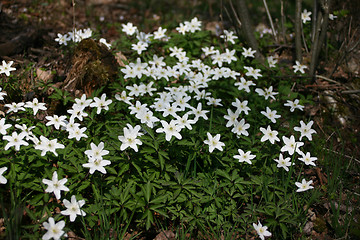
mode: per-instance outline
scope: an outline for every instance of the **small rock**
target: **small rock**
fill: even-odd
[[[176,236],[174,232],[169,230],[164,230],[166,231],[163,231],[157,235],[154,239],[155,240],[175,240],[175,238]]]
[[[313,222],[310,221],[305,224],[307,225],[305,225],[303,230],[306,235],[310,235],[312,232],[314,226]]]

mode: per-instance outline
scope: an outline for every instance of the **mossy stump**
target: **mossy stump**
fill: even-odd
[[[63,89],[69,92],[76,97],[81,96],[84,92],[89,97],[94,90],[107,85],[108,83],[113,81],[117,78],[119,66],[114,56],[105,45],[94,41],[93,39],[83,39],[75,49],[73,58],[72,58],[70,71],[68,73],[63,85]]]

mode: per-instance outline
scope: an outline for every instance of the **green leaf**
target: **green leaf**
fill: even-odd
[[[160,151],[158,154],[160,165],[161,170],[163,170],[165,165],[165,160],[163,156],[163,155],[160,154]]]
[[[143,191],[146,202],[149,203],[150,201],[151,194],[152,190],[152,186],[153,187],[150,181],[148,181],[145,186],[145,188],[143,188]]]
[[[158,204],[163,203],[167,200],[168,196],[167,194],[163,194],[165,195],[161,195],[155,198],[150,201],[151,204]]]
[[[231,178],[229,174],[230,173],[225,172],[224,170],[218,169],[216,170],[216,174],[225,178],[229,180],[231,180]]]
[[[187,146],[194,146],[195,144],[194,143],[189,141],[185,139],[181,140],[177,142],[178,145]]]

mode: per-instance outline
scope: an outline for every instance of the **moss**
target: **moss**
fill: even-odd
[[[85,93],[89,96],[96,88],[106,87],[108,83],[113,81],[117,78],[119,66],[115,58],[105,45],[98,43],[91,39],[84,39],[79,43],[74,52],[74,56],[72,60],[72,66],[64,85],[64,89],[74,94],[80,94]]]
[[[327,228],[326,223],[326,221],[321,217],[317,217],[314,222],[314,230],[319,233],[325,232]]]
[[[94,58],[97,59],[101,58],[101,53],[100,46],[92,39],[89,38],[87,39],[82,40],[76,48],[75,51],[75,56],[83,55],[82,54],[82,53],[87,52],[91,53]]]

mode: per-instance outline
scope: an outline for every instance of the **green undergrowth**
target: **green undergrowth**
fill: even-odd
[[[159,233],[169,230],[173,231],[178,239],[246,239],[260,235],[254,225],[261,222],[275,239],[305,239],[303,229],[308,220],[306,213],[325,196],[335,200],[342,192],[344,169],[329,153],[321,150],[321,140],[294,129],[303,121],[307,124],[312,120],[302,112],[301,106],[311,106],[313,102],[310,94],[293,91],[294,83],[307,81],[301,78],[282,80],[273,76],[281,76],[288,66],[261,64],[254,58],[243,54],[247,49],[245,44],[237,41],[233,44],[212,36],[210,32],[199,30],[182,34],[169,30],[159,39],[150,36],[148,46],[140,54],[131,47],[138,42],[135,34],[123,35],[112,45],[112,51],[127,53],[128,61],[116,80],[107,87],[112,90],[103,96],[103,88],[97,89],[85,99],[99,102],[102,95],[107,101],[100,105],[87,106],[78,111],[88,114],[81,119],[69,112],[63,115],[68,122],[72,120],[85,130],[79,139],[70,137],[73,133],[64,122],[61,127],[50,124],[51,120],[33,113],[33,107],[9,111],[12,107],[6,106],[4,120],[9,125],[1,134],[8,137],[14,132],[21,133],[19,125],[33,127],[19,148],[7,138],[0,142],[0,168],[7,167],[3,175],[8,181],[1,186],[1,211],[5,226],[5,237],[40,239],[47,232],[45,228],[52,217],[57,223],[64,221],[63,231],[88,239],[122,239],[125,235],[134,238],[141,236],[151,240]],[[302,152],[318,157],[317,166],[321,158],[315,154],[323,154],[323,165],[330,177],[326,186],[320,186],[314,175],[306,175],[305,171],[314,168],[300,160]],[[74,221],[61,211],[67,210],[63,200],[70,200],[73,194],[79,202],[85,200]],[[220,53],[235,50],[232,60],[218,63],[201,48],[213,46]],[[335,220],[339,214],[333,205],[332,227],[336,236],[344,236],[344,226],[353,226],[352,218],[345,216],[344,225],[339,225]],[[68,179],[60,196],[49,189],[45,180],[53,179],[55,171],[59,179]],[[57,89],[51,98],[65,104],[77,102],[61,89]],[[166,73],[153,73],[143,65],[156,60],[154,54],[164,59],[154,64],[157,69]],[[41,137],[56,139],[59,144],[53,151],[50,146],[40,146],[46,140],[35,141]],[[85,152],[102,145],[107,152],[97,158]],[[165,127],[186,114],[189,118],[184,121],[192,127],[179,127],[179,121],[171,128]],[[173,55],[174,47],[181,48],[188,60],[181,66],[179,56]],[[274,122],[262,113],[268,107],[280,115]],[[249,90],[237,88],[242,78],[255,83]],[[279,137],[273,143],[263,139],[267,127],[277,131],[267,137]],[[9,81],[17,75],[3,78],[3,92],[10,92]],[[286,168],[273,160],[280,158],[280,152],[289,163]],[[183,97],[189,105],[183,108],[172,104]],[[292,137],[296,139],[295,145],[286,150],[286,141]],[[230,116],[230,111],[237,114],[232,125],[225,116]],[[298,106],[291,110],[286,105],[299,99]],[[145,112],[153,115],[158,120],[146,121]],[[260,76],[251,75],[248,67],[259,70]],[[295,184],[306,180],[308,186],[303,189]],[[175,113],[168,113],[167,104],[177,109]],[[56,112],[39,111],[43,114],[54,117]],[[298,151],[293,152],[299,143],[305,143]],[[152,106],[162,100],[163,108]],[[10,96],[5,96],[4,103],[9,104]],[[176,74],[165,75],[175,69]],[[243,119],[249,128],[241,125]],[[293,75],[291,68],[286,71]]]

